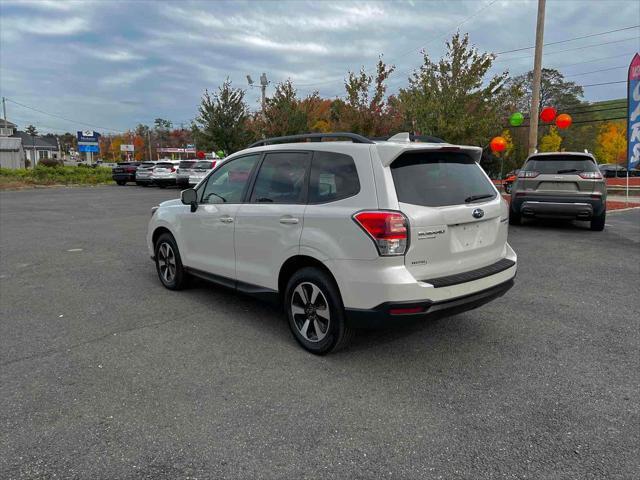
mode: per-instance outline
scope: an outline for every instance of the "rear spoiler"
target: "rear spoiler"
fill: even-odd
[[[469,155],[476,163],[480,163],[482,152],[482,148],[473,146],[460,146],[444,143],[436,143],[432,144],[426,143],[396,144],[389,142],[377,143],[375,147],[382,163],[385,167],[389,166],[400,156],[405,153],[422,151],[427,152],[457,152]]]

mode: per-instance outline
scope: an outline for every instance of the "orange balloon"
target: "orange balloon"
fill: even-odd
[[[568,114],[560,114],[556,119],[556,126],[560,129],[565,129],[571,126],[572,122],[572,117]]]
[[[501,136],[497,136],[492,139],[490,143],[490,147],[493,153],[494,152],[495,153],[504,151],[506,148],[507,144],[506,140],[502,137]]]

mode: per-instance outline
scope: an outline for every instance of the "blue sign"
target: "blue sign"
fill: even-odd
[[[95,144],[97,145],[78,145],[78,151],[81,152],[86,152],[99,153],[100,151],[99,145]]]
[[[628,170],[640,167],[640,55],[636,52],[630,64],[628,74],[628,122],[627,143],[628,147],[627,152]]]
[[[93,142],[97,143],[99,140],[100,135],[98,132],[86,130],[87,131],[77,131],[77,138],[79,142]]]

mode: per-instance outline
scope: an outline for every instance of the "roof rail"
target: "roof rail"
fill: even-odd
[[[347,132],[337,132],[333,133],[313,133],[276,137],[269,138],[257,141],[246,147],[250,148],[267,145],[274,143],[292,143],[310,140],[318,142],[325,138],[343,138],[352,140],[353,143],[373,144],[373,141],[361,135]]]

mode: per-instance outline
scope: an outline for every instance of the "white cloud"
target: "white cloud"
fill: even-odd
[[[3,19],[2,24],[3,29],[8,38],[14,39],[21,34],[26,34],[44,36],[70,36],[85,32],[89,30],[89,23],[86,18],[77,17],[73,17],[66,19],[50,19],[42,17],[33,18],[31,17],[12,17]]]

